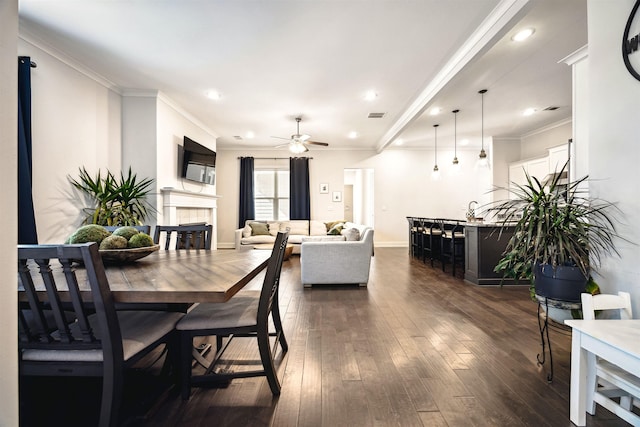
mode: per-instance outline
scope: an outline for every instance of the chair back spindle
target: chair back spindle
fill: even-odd
[[[77,350],[101,349],[106,345],[111,348],[111,341],[116,340],[115,350],[122,352],[116,343],[121,341],[119,327],[102,261],[95,243],[74,245],[18,245],[18,267],[20,291],[24,293],[26,301],[21,301],[19,309],[20,349]],[[113,326],[107,331],[101,331],[101,338],[98,339],[87,318],[94,313]],[[82,279],[87,281],[91,289],[91,301],[86,299],[80,289],[78,274],[79,270],[83,271]],[[59,291],[65,291],[68,300],[61,298]],[[80,259],[85,268],[78,269]]]
[[[161,240],[162,235],[164,235],[164,249],[168,251],[171,247],[171,241],[176,242],[173,246],[175,250],[186,249],[211,249],[212,239],[212,225],[201,224],[185,225],[169,226],[156,226],[154,233],[154,243],[159,244]]]

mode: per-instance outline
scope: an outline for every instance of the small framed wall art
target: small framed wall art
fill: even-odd
[[[329,192],[329,184],[327,183],[321,183],[319,192],[322,194],[328,194]]]
[[[332,194],[332,201],[335,202],[341,202],[342,200],[342,193],[339,191],[334,191]]]

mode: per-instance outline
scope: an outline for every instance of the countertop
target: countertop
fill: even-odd
[[[504,226],[514,226],[518,223],[517,222],[513,222],[504,224],[505,223],[499,222],[484,222],[472,221],[468,221],[464,223],[465,227],[475,227],[500,228]]]

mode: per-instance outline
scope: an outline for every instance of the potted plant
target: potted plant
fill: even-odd
[[[587,290],[594,292],[597,287],[591,278],[590,272],[599,266],[603,255],[618,254],[613,240],[620,237],[616,232],[612,213],[616,208],[612,203],[589,196],[586,192],[586,177],[565,184],[562,177],[568,164],[565,164],[560,172],[553,174],[549,182],[542,182],[526,173],[527,184],[505,189],[512,197],[508,200],[499,202],[488,210],[494,213],[503,215],[502,227],[515,225],[514,233],[509,241],[500,261],[495,268],[495,272],[502,272],[505,277],[530,281],[532,294],[561,301],[579,302],[581,293]]]
[[[153,212],[153,208],[146,199],[154,179],[147,178],[139,180],[130,167],[126,176],[121,172],[119,179],[109,171],[103,177],[99,169],[95,177],[91,176],[83,166],[79,171],[79,179],[69,178],[71,184],[87,196],[92,206],[82,209],[88,214],[82,224],[96,224],[106,226],[131,225],[142,225],[149,212]]]

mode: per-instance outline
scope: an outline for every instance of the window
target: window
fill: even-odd
[[[289,170],[254,170],[255,194],[255,220],[287,220],[289,217]]]

